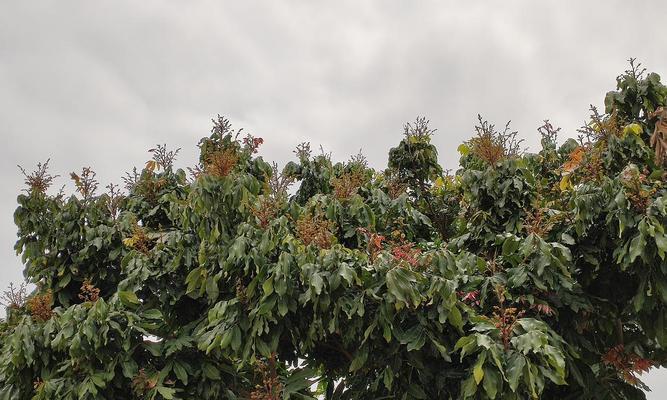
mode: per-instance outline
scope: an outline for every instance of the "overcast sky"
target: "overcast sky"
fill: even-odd
[[[0,246],[0,287],[22,280],[22,266],[12,249],[16,234],[12,216],[22,179],[15,165],[30,167],[50,157],[53,171],[65,177],[84,166],[94,167],[102,183],[118,182],[125,171],[146,162],[146,150],[158,143],[183,148],[178,166],[194,164],[197,140],[209,132],[211,118],[219,113],[228,116],[234,125],[266,140],[260,152],[266,159],[287,162],[297,144],[306,140],[331,152],[340,161],[362,149],[374,167],[385,167],[387,151],[401,139],[403,123],[424,114],[439,131],[434,138],[444,167],[457,167],[456,146],[471,136],[477,113],[502,126],[508,119],[533,150],[540,139],[535,129],[547,118],[563,129],[563,136],[574,136],[588,114],[589,103],[601,106],[605,92],[614,88],[616,76],[626,69],[628,57],[636,57],[651,71],[667,75],[667,36],[663,19],[667,14],[667,1],[644,1],[378,1],[242,1],[236,2],[210,1],[59,1],[3,1],[0,5],[0,176]],[[649,399],[664,399],[667,394],[667,374],[658,372],[646,378],[655,390]],[[69,182],[61,177],[57,186]]]

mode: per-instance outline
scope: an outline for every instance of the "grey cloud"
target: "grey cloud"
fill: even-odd
[[[363,149],[374,167],[385,166],[387,149],[399,141],[403,123],[424,114],[439,131],[434,139],[445,167],[456,168],[456,146],[471,135],[478,112],[500,126],[510,119],[533,150],[538,144],[536,129],[546,117],[563,128],[563,135],[572,136],[587,116],[588,104],[601,105],[604,93],[614,87],[614,77],[627,67],[626,58],[635,56],[653,71],[666,73],[667,57],[663,24],[654,22],[657,16],[667,15],[667,3],[656,0],[640,2],[614,1],[507,1],[500,2],[402,1],[273,2],[167,1],[80,1],[4,2],[0,14],[0,129],[3,138],[0,201],[0,256],[4,262],[0,287],[21,279],[21,265],[11,248],[14,241],[13,208],[22,183],[15,164],[30,166],[49,157],[63,185],[69,172],[90,165],[97,171],[102,182],[118,181],[123,172],[146,161],[146,150],[158,142],[184,148],[178,165],[191,165],[196,158],[196,141],[210,130],[210,117],[225,113],[236,125],[266,139],[261,155],[285,163],[298,142],[308,141],[332,151],[339,160]],[[657,389],[654,399],[667,392],[663,374],[650,374],[649,380]]]

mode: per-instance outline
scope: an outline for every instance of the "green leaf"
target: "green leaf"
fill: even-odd
[[[206,291],[207,295],[212,302],[216,301],[218,297],[219,293],[219,290],[218,285],[214,276],[210,276],[207,278],[206,287]]]
[[[667,252],[667,236],[666,234],[657,232],[655,235],[654,239],[658,250],[659,257],[663,260],[665,260],[665,255]]]
[[[477,384],[476,384],[473,376],[470,376],[470,377],[464,380],[461,385],[462,386],[461,390],[463,395],[463,399],[467,399],[474,396],[477,391]]]
[[[390,366],[387,366],[384,371],[383,374],[383,382],[387,390],[391,390],[393,382],[394,376],[394,374]]]
[[[465,336],[460,338],[455,345],[454,351],[462,350],[461,351],[460,359],[462,360],[466,354],[471,354],[469,353],[477,347],[477,338],[471,335],[469,336]]]
[[[424,391],[418,384],[412,383],[408,388],[408,392],[413,398],[418,399],[428,399],[427,395]]]
[[[311,279],[310,283],[314,290],[317,295],[321,295],[322,289],[324,285],[324,281],[320,273],[315,273],[311,276]]]
[[[642,126],[636,123],[632,123],[625,126],[623,130],[623,135],[632,134],[638,136],[643,132]]]
[[[447,317],[451,325],[455,327],[460,332],[462,332],[463,326],[463,321],[462,316],[460,312],[456,306],[451,307],[451,308]]]
[[[176,392],[176,390],[172,388],[168,388],[163,386],[157,386],[157,392],[166,400],[170,400],[174,399],[174,396]]]
[[[516,252],[520,245],[520,242],[513,237],[509,237],[504,240],[502,248],[502,255],[506,257],[512,255]]]
[[[500,376],[494,368],[490,367],[485,367],[483,377],[484,375],[483,386],[485,391],[490,399],[495,399],[496,395],[500,392],[501,388],[502,381]]]
[[[339,266],[339,275],[350,285],[352,285],[354,281],[356,276],[355,272],[352,268],[351,269],[347,263],[340,263]]]
[[[523,374],[523,370],[526,364],[525,358],[517,353],[513,353],[510,357],[508,361],[507,376],[510,388],[514,393],[518,387],[519,381]]]
[[[141,304],[137,296],[134,292],[124,291],[119,291],[118,295],[121,302],[125,306],[133,308]]]
[[[289,395],[294,395],[303,390],[311,386],[314,382],[313,378],[316,374],[316,372],[309,368],[297,368],[292,371],[285,381],[285,385],[283,395],[285,397],[289,397]]]
[[[161,311],[157,309],[150,309],[142,312],[142,317],[147,319],[156,320],[162,320],[163,316]]]
[[[355,357],[352,361],[349,368],[349,372],[353,372],[361,368],[366,362],[368,355],[368,348],[364,346],[358,351]]]
[[[465,156],[469,154],[470,152],[470,148],[466,143],[462,143],[457,147],[457,151],[462,155],[460,156]]]
[[[473,376],[477,385],[481,382],[484,377],[484,368],[483,370],[484,363],[486,359],[486,353],[481,353],[473,369]]]
[[[205,376],[210,379],[215,380],[219,380],[220,378],[220,373],[217,368],[215,368],[212,364],[208,363],[204,363],[202,366],[202,371],[204,375]]]
[[[267,296],[273,293],[273,288],[274,290],[273,283],[273,277],[270,278],[265,280],[263,284],[262,283],[262,288],[264,292]]]
[[[179,361],[174,361],[173,366],[173,370],[176,376],[184,385],[188,385],[188,374],[186,370]]]
[[[412,283],[416,283],[417,279],[415,274],[407,269],[398,267],[399,268],[394,268],[389,271],[386,276],[387,287],[390,293],[399,301],[403,303],[407,306],[412,306],[417,307],[421,301],[420,297]]]

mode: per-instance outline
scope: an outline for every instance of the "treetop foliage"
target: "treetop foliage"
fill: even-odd
[[[217,117],[210,135],[199,142],[200,162],[187,173],[173,165],[178,152],[157,145],[144,168],[125,175],[125,193],[112,184],[100,195],[93,170],[72,173],[77,195],[47,194],[54,179],[44,162],[32,173],[24,172],[28,189],[18,196],[16,250],[25,265],[25,279],[37,287],[32,293],[12,286],[2,297],[8,317],[0,323],[0,399],[406,399],[644,399],[639,374],[667,363],[667,202],[665,146],[667,138],[667,90],[656,73],[648,74],[632,61],[630,69],[617,78],[617,89],[606,94],[604,114],[595,109],[576,139],[558,142],[559,130],[547,121],[540,129],[542,149],[528,154],[508,125],[502,131],[480,118],[474,137],[459,146],[460,167],[454,174],[442,170],[431,138],[435,133],[424,117],[406,125],[404,138],[390,151],[387,170],[372,170],[361,155],[335,164],[327,153],[313,155],[308,143],[298,146],[295,159],[281,170],[256,154],[264,140],[235,130],[226,118]]]

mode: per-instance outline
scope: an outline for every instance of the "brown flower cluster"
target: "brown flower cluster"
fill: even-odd
[[[167,150],[166,144],[158,144],[155,148],[149,149],[148,152],[153,154],[152,160],[147,163],[147,168],[153,171],[153,170],[162,168],[164,170],[171,169],[176,158],[181,149],[177,148],[176,150],[170,151]]]
[[[650,144],[655,150],[655,161],[659,166],[660,164],[667,165],[667,108],[661,106],[655,111],[649,114],[649,119],[657,118],[657,121],[655,125],[654,131],[650,138]]]
[[[138,251],[142,253],[147,254],[150,250],[153,244],[151,240],[148,236],[145,229],[142,226],[136,225],[133,230],[132,236],[123,240],[124,245],[130,248]]]
[[[82,196],[84,200],[88,200],[93,197],[98,186],[98,182],[95,178],[97,174],[89,167],[84,167],[80,175],[79,175],[74,172],[70,173],[70,177],[74,182],[77,190]]]
[[[239,157],[235,150],[231,148],[223,149],[210,153],[207,157],[204,166],[204,172],[217,177],[225,177],[231,173],[231,172],[238,163]]]
[[[28,299],[27,303],[28,309],[35,320],[39,321],[44,322],[48,320],[52,317],[53,313],[52,308],[53,300],[53,296],[51,290],[47,290],[44,294],[38,294]]]
[[[247,294],[247,288],[244,284],[241,278],[240,277],[236,279],[235,286],[236,297],[239,301],[244,307],[248,305],[249,301]]]
[[[118,217],[124,197],[118,186],[118,185],[111,183],[105,187],[109,190],[108,191],[105,200],[106,206],[110,216],[114,220]]]
[[[278,170],[278,165],[274,162],[272,165],[272,173],[265,183],[265,194],[260,197],[257,204],[250,206],[250,212],[258,219],[260,227],[266,228],[274,218],[278,215],[280,211],[286,204],[288,200],[288,189],[293,182],[293,178],[282,173]]]
[[[374,262],[377,257],[378,253],[383,250],[384,246],[385,236],[372,232],[366,228],[358,228],[357,231],[364,235],[368,241],[367,250],[371,262]]]
[[[395,173],[386,177],[386,181],[385,185],[387,189],[387,194],[391,199],[395,199],[406,192],[408,187],[407,183],[400,179]]]
[[[307,246],[312,244],[322,249],[328,249],[333,245],[335,237],[333,233],[335,227],[335,223],[326,219],[319,214],[313,215],[305,212],[296,222],[296,230],[298,238]]]
[[[264,196],[259,199],[258,204],[250,206],[250,212],[258,219],[260,228],[267,228],[270,222],[274,219],[278,213],[278,206],[274,200],[268,197]]]
[[[640,357],[636,354],[627,352],[622,344],[616,346],[609,349],[602,357],[602,362],[606,365],[616,370],[621,378],[632,385],[638,385],[640,382],[637,376],[649,371],[654,364],[653,361]]]
[[[525,311],[514,307],[505,307],[505,301],[504,288],[500,287],[494,288],[500,305],[494,307],[492,319],[496,328],[500,330],[500,337],[505,350],[509,350],[511,339],[513,335],[513,331],[517,323],[517,321],[525,315]]]
[[[656,188],[649,187],[647,178],[648,172],[647,170],[640,172],[635,164],[629,164],[621,173],[620,180],[624,187],[626,197],[634,209],[638,212],[643,213],[651,202],[653,196],[656,192]]]
[[[583,147],[587,147],[601,140],[605,140],[612,136],[623,137],[623,130],[620,124],[616,110],[607,116],[602,115],[595,106],[591,106],[590,111],[591,112],[590,117],[591,122],[578,130],[579,134],[579,141]]]
[[[552,230],[554,226],[565,218],[565,214],[559,214],[551,216],[546,213],[544,208],[537,208],[537,209],[526,211],[526,216],[523,222],[523,226],[528,234],[534,234],[540,237],[544,237]]]
[[[525,311],[520,311],[516,308],[512,307],[504,307],[494,306],[493,318],[495,327],[499,329],[502,342],[505,350],[509,350],[510,341],[513,334],[513,330],[518,320],[525,314]]]
[[[503,131],[496,131],[495,126],[484,120],[478,115],[479,125],[475,126],[476,134],[468,143],[471,153],[488,164],[494,166],[501,160],[517,156],[521,153],[521,144],[523,140],[517,140],[517,136],[518,132],[510,130],[509,121],[506,125]]]
[[[19,165],[18,167],[24,176],[24,181],[28,188],[26,191],[31,194],[45,194],[48,189],[52,184],[53,180],[59,176],[57,175],[51,175],[48,171],[48,165],[51,159],[47,159],[47,161],[43,163],[38,163],[36,169],[29,173],[22,167]]]
[[[0,304],[8,308],[15,309],[20,309],[25,305],[27,296],[27,290],[26,286],[23,282],[17,288],[10,282],[9,288],[3,292],[0,296]]]
[[[603,163],[602,154],[602,148],[596,147],[590,154],[586,162],[582,165],[581,172],[583,181],[588,181],[599,182],[605,174],[605,168]]]
[[[157,383],[157,376],[148,376],[144,368],[141,368],[136,376],[132,380],[132,390],[135,395],[139,396],[143,395],[150,390],[156,387]]]
[[[95,302],[99,299],[100,289],[94,286],[89,279],[84,280],[80,289],[80,293],[78,295],[79,299],[85,302]]]
[[[605,142],[600,142],[596,144],[588,143],[574,149],[569,155],[568,159],[561,168],[563,175],[568,175],[572,174],[576,171],[577,175],[584,181],[599,181],[605,174],[605,170],[602,159]]]
[[[159,193],[166,184],[166,179],[163,177],[159,177],[151,171],[145,170],[138,182],[136,186],[137,192],[139,194],[146,198],[149,203],[155,203],[158,197]]]
[[[333,188],[333,195],[339,200],[345,200],[356,194],[358,190],[364,183],[364,173],[360,170],[356,170],[344,173],[340,176],[331,179],[331,184]]]
[[[261,361],[258,363],[257,370],[261,379],[261,383],[257,384],[254,389],[250,394],[250,400],[280,400],[282,397],[283,386],[277,374],[276,361],[275,354],[272,354],[270,358],[265,362]]]
[[[489,135],[477,136],[471,140],[472,148],[473,153],[479,158],[485,161],[491,165],[495,165],[499,161],[504,158],[504,148],[498,143],[494,142],[492,137]]]

